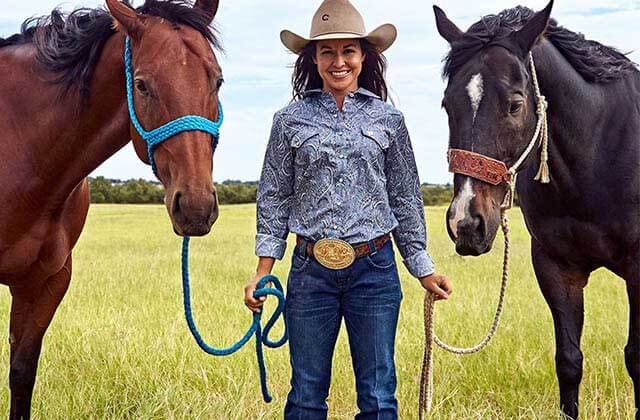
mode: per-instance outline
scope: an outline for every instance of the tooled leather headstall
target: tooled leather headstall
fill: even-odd
[[[465,175],[497,186],[503,183],[511,183],[512,176],[504,162],[476,153],[459,149],[451,149],[448,151],[449,167],[449,172]]]
[[[465,175],[480,180],[495,186],[505,184],[510,186],[511,194],[506,197],[505,202],[513,199],[516,175],[519,168],[529,155],[540,139],[541,149],[540,168],[534,179],[546,184],[550,181],[548,163],[548,144],[547,101],[541,93],[532,53],[530,51],[529,60],[536,102],[537,123],[533,137],[525,150],[511,167],[507,167],[504,162],[470,151],[458,149],[448,149],[449,172]]]

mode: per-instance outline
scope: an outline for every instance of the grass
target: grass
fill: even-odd
[[[267,351],[269,382],[275,400],[270,406],[261,402],[254,351],[251,345],[229,358],[212,358],[201,352],[188,332],[182,313],[179,258],[180,239],[173,234],[165,210],[159,206],[98,205],[91,208],[87,226],[75,251],[73,282],[46,336],[33,401],[33,417],[41,419],[67,418],[100,419],[280,419],[288,388],[289,372],[287,348]],[[557,418],[557,384],[554,371],[554,343],[551,315],[537,287],[529,256],[529,239],[519,212],[513,209],[511,281],[507,291],[506,306],[496,340],[478,356],[455,356],[435,351],[435,387],[433,419],[523,418],[536,419]],[[216,345],[227,345],[238,338],[250,323],[250,315],[242,304],[243,287],[255,268],[253,249],[255,218],[253,205],[225,206],[211,236],[192,240],[192,269],[194,309],[197,322],[205,338]],[[623,281],[604,270],[594,274],[586,291],[586,318],[583,341],[585,371],[581,391],[582,419],[632,419],[632,387],[622,360],[628,325],[628,305]],[[455,292],[449,302],[437,304],[436,330],[443,340],[467,346],[482,337],[492,318],[499,285],[501,258],[501,237],[496,242],[496,249],[489,255],[474,259],[457,257],[444,229],[444,208],[428,208],[429,246],[439,269],[453,279]],[[401,268],[404,294],[397,343],[398,394],[401,419],[417,419],[417,396],[423,345],[422,304],[423,292],[417,281]],[[344,328],[338,341],[329,403],[331,419],[352,419],[356,412],[354,383]],[[0,294],[0,330],[8,332],[9,294],[5,287]],[[0,392],[0,413],[8,414],[9,392],[7,379]],[[9,350],[5,340],[0,352],[0,363],[8,379]],[[275,274],[285,280],[291,246],[284,263],[277,264]]]

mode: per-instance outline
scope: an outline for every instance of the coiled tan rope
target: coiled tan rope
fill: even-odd
[[[509,224],[505,206],[501,210],[501,226],[504,236],[504,252],[503,261],[502,280],[496,312],[491,326],[485,338],[476,345],[469,348],[460,348],[449,345],[440,340],[434,333],[434,295],[427,291],[425,295],[424,308],[425,345],[420,385],[419,406],[419,416],[420,420],[424,419],[424,413],[430,411],[432,405],[433,387],[433,357],[432,352],[434,343],[446,351],[456,354],[470,354],[478,352],[488,345],[497,330],[504,303],[504,298],[508,280],[509,272],[508,266],[509,262],[510,245],[509,232]]]

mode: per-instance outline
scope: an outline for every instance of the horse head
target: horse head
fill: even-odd
[[[464,33],[438,7],[434,6],[437,27],[440,34],[452,47],[446,60],[444,74],[449,78],[442,104],[448,115],[450,134],[449,141],[451,170],[454,174],[454,195],[447,213],[447,226],[449,235],[456,245],[456,251],[462,255],[479,255],[490,251],[499,226],[501,209],[510,194],[510,183],[515,172],[506,168],[513,169],[530,148],[538,123],[537,105],[541,98],[537,97],[529,57],[530,52],[547,27],[553,1],[546,8],[532,16],[516,28],[493,28],[480,21]],[[527,157],[520,168],[535,160]],[[478,172],[487,172],[479,177]]]
[[[219,91],[223,80],[222,73],[211,44],[215,42],[210,27],[218,8],[218,0],[197,0],[189,17],[182,15],[190,24],[177,23],[159,17],[138,12],[119,0],[107,0],[107,6],[114,19],[114,26],[129,39],[131,51],[131,62],[133,111],[143,129],[150,131],[185,116],[197,116],[216,121],[220,118],[222,110],[219,106]],[[165,204],[171,218],[174,230],[177,234],[187,236],[201,236],[209,232],[218,215],[217,197],[212,178],[214,145],[217,139],[212,139],[212,134],[201,131],[183,131],[150,149],[132,122],[130,131],[135,150],[140,159],[147,164],[153,162],[156,175],[165,187]],[[147,1],[142,8],[153,7],[153,1]]]

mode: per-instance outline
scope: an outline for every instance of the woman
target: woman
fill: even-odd
[[[264,301],[252,298],[257,281],[272,270],[275,260],[284,256],[288,232],[298,235],[287,286],[286,321],[290,338],[291,388],[285,409],[285,419],[326,419],[332,357],[342,318],[347,327],[355,375],[360,413],[357,418],[397,418],[396,383],[394,360],[394,345],[401,294],[399,279],[390,236],[391,232],[408,269],[426,288],[445,300],[451,291],[448,279],[435,273],[433,262],[427,253],[423,204],[414,157],[402,114],[387,102],[387,87],[384,78],[386,62],[382,54],[396,39],[396,28],[388,23],[367,34],[360,14],[348,0],[325,0],[313,17],[310,40],[283,30],[281,39],[285,46],[298,55],[293,77],[294,102],[275,114],[258,193],[256,253],[259,259],[256,275],[245,288],[245,303],[252,311],[259,311]]]

